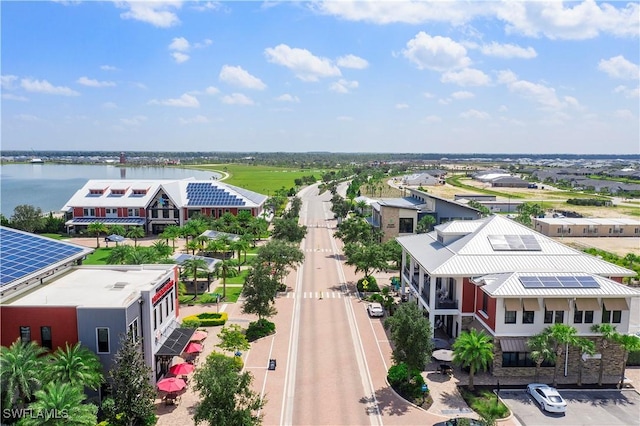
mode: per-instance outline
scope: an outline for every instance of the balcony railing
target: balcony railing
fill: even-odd
[[[458,302],[457,300],[449,299],[436,299],[436,309],[458,309]]]

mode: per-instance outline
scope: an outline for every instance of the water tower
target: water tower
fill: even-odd
[[[125,164],[126,162],[126,157],[124,152],[121,152],[119,158],[119,163],[121,164]]]

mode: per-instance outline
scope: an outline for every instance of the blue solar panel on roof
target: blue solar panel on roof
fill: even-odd
[[[39,270],[65,260],[70,257],[81,253],[86,249],[47,238],[21,232],[8,228],[0,228],[0,286],[6,285],[14,281]]]
[[[522,276],[518,278],[525,288],[599,288],[600,286],[598,282],[591,276],[540,276],[542,277],[534,276]]]

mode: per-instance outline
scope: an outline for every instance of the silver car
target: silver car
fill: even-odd
[[[534,383],[527,386],[527,391],[537,402],[542,410],[553,413],[565,413],[567,408],[567,404],[556,389],[545,384]]]

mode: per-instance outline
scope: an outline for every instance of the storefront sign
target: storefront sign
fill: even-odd
[[[152,304],[155,306],[159,300],[169,292],[173,288],[174,284],[174,282],[170,279],[168,279],[161,287],[157,289],[155,294],[152,298]]]

